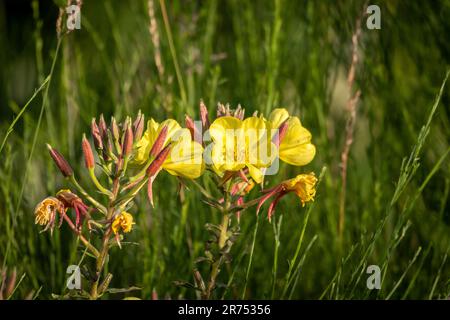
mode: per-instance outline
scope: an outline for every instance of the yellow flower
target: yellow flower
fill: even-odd
[[[270,124],[263,118],[253,116],[242,121],[236,117],[224,116],[215,120],[210,126],[209,131],[211,138],[213,142],[211,150],[211,159],[213,168],[220,176],[226,171],[237,171],[247,167],[250,175],[256,183],[261,183],[263,175],[262,170],[271,164],[275,155],[276,147],[271,141]]]
[[[282,123],[287,120],[288,128],[287,126],[287,131],[281,140],[279,148],[279,155],[280,159],[289,164],[297,166],[303,166],[311,162],[315,155],[316,150],[314,145],[311,142],[311,133],[305,128],[302,125],[299,118],[295,116],[290,116],[287,110],[283,108],[273,109],[269,117],[272,128],[279,128]]]
[[[314,201],[314,197],[316,192],[315,186],[318,180],[313,172],[308,174],[302,174],[298,175],[294,178],[285,181],[281,184],[286,192],[291,192],[289,191],[295,192],[300,199],[303,207],[307,201]]]
[[[203,147],[198,143],[192,140],[189,130],[180,126],[175,120],[171,119],[166,120],[159,124],[151,118],[148,122],[147,129],[143,137],[137,142],[137,151],[134,160],[135,164],[145,164],[149,158],[149,154],[157,138],[165,126],[167,129],[167,134],[164,142],[163,147],[172,142],[171,152],[161,167],[173,175],[180,176],[192,179],[198,178],[204,172],[203,151]]]
[[[129,233],[132,229],[132,225],[134,224],[132,215],[126,212],[123,212],[118,215],[117,215],[112,224],[112,229],[114,233],[114,234],[118,234],[121,229],[124,233]]]

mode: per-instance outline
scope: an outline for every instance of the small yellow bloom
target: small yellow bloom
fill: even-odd
[[[295,192],[302,202],[302,206],[304,206],[306,202],[314,201],[314,197],[316,192],[315,186],[318,180],[313,172],[308,174],[302,174],[298,175],[294,178],[284,181],[282,184],[285,190],[288,192],[290,191]]]
[[[133,161],[138,164],[143,164],[148,160],[150,151],[163,128],[167,126],[167,135],[163,147],[172,142],[171,152],[161,167],[173,175],[180,176],[192,179],[198,178],[204,171],[203,150],[202,145],[197,142],[193,141],[189,130],[180,126],[175,120],[171,119],[166,120],[159,124],[151,118],[148,122],[147,129],[142,139],[137,142],[137,152]]]
[[[132,229],[132,225],[134,224],[132,215],[126,212],[123,212],[118,215],[117,215],[112,224],[112,229],[114,233],[114,234],[118,234],[121,229],[124,233],[129,233]]]
[[[279,128],[282,123],[287,120],[288,124],[287,131],[280,143],[279,150],[279,155],[280,159],[289,164],[297,166],[303,166],[311,162],[315,155],[316,151],[315,147],[311,142],[311,133],[305,128],[302,125],[299,118],[295,116],[290,116],[287,110],[283,108],[279,108],[272,111],[269,117],[269,121],[273,128]]]

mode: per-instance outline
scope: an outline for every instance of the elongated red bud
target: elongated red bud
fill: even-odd
[[[69,164],[65,159],[57,150],[52,148],[48,143],[47,147],[52,158],[59,169],[63,175],[63,176],[68,177],[73,175],[73,170]]]
[[[85,163],[86,169],[87,167],[89,169],[94,168],[95,164],[94,158],[91,146],[89,142],[86,138],[85,134],[83,134],[82,143],[82,147]]]
[[[205,131],[209,129],[210,124],[209,119],[208,110],[206,106],[203,101],[202,99],[200,102],[200,115],[203,128],[203,131]]]
[[[144,116],[139,109],[138,115],[134,123],[133,122],[134,134],[134,138],[136,141],[140,140],[143,134],[144,128],[145,117]]]
[[[100,134],[103,140],[107,138],[107,126],[102,113],[99,118],[99,126],[98,124]]]
[[[126,128],[124,135],[124,139],[122,145],[122,153],[125,157],[126,156],[130,155],[133,147],[133,132],[131,128],[131,125],[127,125]]]
[[[155,157],[159,154],[165,143],[167,137],[168,131],[168,127],[166,126],[164,126],[156,139],[149,153],[151,157]]]
[[[185,124],[186,128],[190,130],[192,140],[193,140],[201,144],[202,144],[202,135],[201,128],[198,127],[202,125],[198,122],[194,122],[190,116],[186,115],[185,118]]]
[[[151,177],[158,173],[158,172],[161,168],[164,162],[168,156],[171,149],[171,145],[169,143],[164,149],[163,148],[152,162],[149,167],[148,167],[146,172],[147,176]]]
[[[103,149],[103,144],[102,137],[100,133],[100,130],[96,122],[96,120],[97,119],[93,118],[91,124],[91,133],[94,143],[95,147],[98,149]]]
[[[190,131],[192,139],[194,139],[195,135],[195,125],[193,120],[189,115],[185,115],[185,124],[186,128]]]

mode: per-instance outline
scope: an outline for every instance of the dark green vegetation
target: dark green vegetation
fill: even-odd
[[[49,157],[44,143],[49,142],[65,155],[77,172],[84,172],[80,143],[83,131],[88,133],[91,119],[101,113],[123,119],[126,115],[135,116],[140,108],[148,116],[160,120],[170,117],[182,122],[186,113],[198,118],[197,107],[201,98],[213,113],[217,102],[240,103],[250,115],[256,109],[266,113],[280,105],[301,117],[303,125],[311,130],[317,150],[316,158],[305,168],[282,166],[278,176],[268,179],[272,185],[301,172],[315,171],[317,175],[326,167],[313,205],[302,208],[296,196],[285,197],[278,206],[272,225],[268,223],[263,210],[258,220],[253,209],[242,214],[240,239],[232,250],[233,262],[220,273],[219,281],[225,285],[216,291],[216,298],[395,298],[444,298],[450,295],[448,252],[450,243],[449,84],[443,89],[439,103],[436,99],[450,63],[450,1],[388,1],[381,3],[381,30],[367,30],[363,17],[354,90],[361,89],[352,144],[348,160],[344,227],[340,236],[338,231],[342,184],[340,165],[346,137],[348,87],[346,81],[352,54],[352,35],[365,4],[360,1],[166,1],[167,18],[164,22],[160,1],[153,1],[161,53],[154,49],[147,1],[85,1],[82,8],[82,28],[63,36],[57,53],[56,21],[59,8],[51,1],[5,1],[0,4],[0,212],[0,263],[9,270],[17,269],[17,289],[11,298],[23,298],[33,291],[35,297],[42,299],[64,291],[67,265],[79,263],[82,256],[75,238],[66,226],[50,235],[34,225],[33,209],[37,202],[67,185]],[[149,299],[153,290],[162,298],[196,298],[195,291],[173,285],[176,280],[192,280],[193,259],[201,255],[208,234],[203,227],[207,221],[220,222],[219,214],[203,204],[197,192],[186,190],[177,196],[177,181],[164,173],[154,184],[156,209],[151,209],[144,194],[139,198],[136,229],[127,236],[124,248],[112,250],[109,269],[114,275],[112,287],[140,286],[143,290],[127,294]],[[366,267],[373,263],[382,267],[382,290],[369,291],[366,287]],[[43,87],[27,105],[34,92],[44,83]],[[170,47],[169,27],[173,43]],[[156,66],[159,58],[163,68]]]

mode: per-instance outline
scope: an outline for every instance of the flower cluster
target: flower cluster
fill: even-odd
[[[238,228],[230,225],[231,214],[235,212],[238,220],[242,211],[257,204],[257,213],[268,199],[274,197],[267,214],[270,220],[279,199],[291,191],[299,197],[302,205],[314,199],[317,179],[313,173],[299,175],[268,189],[263,189],[265,177],[278,173],[279,160],[294,166],[304,166],[314,159],[316,150],[311,141],[311,134],[301,123],[298,117],[289,115],[286,109],[274,109],[267,118],[256,113],[245,119],[245,110],[239,107],[235,109],[219,104],[216,118],[211,122],[206,106],[200,102],[200,121],[195,121],[187,114],[184,128],[174,118],[159,122],[150,118],[145,129],[145,117],[140,111],[134,121],[129,117],[119,124],[113,116],[108,126],[102,114],[91,122],[91,137],[93,146],[86,135],[82,135],[81,144],[85,168],[91,181],[90,188],[83,188],[72,167],[60,152],[47,144],[50,154],[63,176],[71,183],[75,191],[65,189],[41,201],[35,208],[35,223],[45,226],[44,230],[53,231],[59,213],[59,227],[64,220],[96,258],[95,269],[89,297],[95,299],[104,293],[112,276],[106,276],[103,285],[99,283],[102,271],[107,260],[109,250],[115,242],[120,248],[123,235],[132,231],[134,223],[133,216],[130,212],[135,198],[143,187],[147,185],[147,196],[153,207],[153,188],[156,177],[163,171],[177,177],[183,186],[190,181],[204,195],[204,202],[220,210],[223,215],[222,225],[210,228],[219,252],[215,254],[208,248],[205,253],[212,266],[212,274],[206,287],[198,273],[194,274],[204,297],[209,298],[215,286],[215,279],[223,262],[238,234]],[[207,172],[211,173],[221,195],[216,198],[195,180]],[[246,201],[247,196],[258,183],[261,187],[261,195],[255,199]],[[75,221],[67,214],[70,208],[75,214]],[[100,245],[96,244],[95,237],[101,237]],[[82,233],[89,230],[89,237]],[[94,189],[95,193],[86,191]]]

